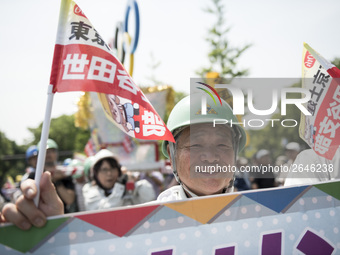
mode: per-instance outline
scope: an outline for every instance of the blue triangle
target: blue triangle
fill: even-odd
[[[240,199],[232,205],[228,207],[221,211],[219,215],[211,222],[215,223],[231,221],[234,221],[247,219],[264,217],[268,216],[277,215],[277,212],[274,211],[267,207],[262,205],[251,199],[247,197],[242,195]],[[247,209],[245,213],[241,213],[241,208],[245,208]],[[260,210],[257,211],[255,208],[256,206],[260,206]],[[227,214],[229,215],[225,215],[226,210],[228,210],[231,212]]]
[[[307,188],[310,186],[298,186],[300,187],[281,188],[264,190],[260,190],[253,192],[247,192],[243,194],[245,196],[279,213],[280,212],[284,209],[299,195]]]
[[[49,240],[47,240],[41,248],[43,249],[47,249],[51,248],[53,251],[53,247],[66,246],[74,245],[80,243],[86,243],[109,239],[117,238],[117,236],[108,232],[88,223],[83,221],[76,218],[72,218],[74,219],[61,229]]]

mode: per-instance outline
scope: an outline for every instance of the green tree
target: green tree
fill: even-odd
[[[75,127],[74,122],[75,118],[74,115],[63,115],[59,117],[52,119],[49,132],[49,138],[55,140],[59,147],[61,159],[72,156],[72,152],[79,152],[84,153],[84,148],[87,142],[90,137],[90,131]],[[40,140],[42,128],[42,123],[36,128],[29,128],[29,131],[33,134],[34,138],[34,144],[37,144]]]
[[[275,120],[273,126],[270,121],[263,129],[257,130],[248,130],[250,139],[250,144],[245,152],[248,157],[260,149],[267,149],[271,151],[273,158],[275,158],[280,155],[284,154],[284,143],[291,142],[297,142],[303,147],[308,145],[300,138],[299,133],[299,128],[301,112],[296,106],[292,104],[288,104],[286,107],[286,115],[281,115],[281,102],[278,102],[280,112],[274,114],[269,118]],[[291,119],[296,120],[297,124],[295,127],[285,127],[281,125],[281,121]],[[301,93],[288,93],[286,97],[290,99],[297,98],[301,98]],[[290,87],[301,87],[301,81],[294,84]],[[288,126],[292,126],[295,124],[291,121],[284,124]]]
[[[340,58],[337,57],[333,59],[332,64],[333,64],[338,68],[340,69]]]
[[[15,142],[8,139],[3,132],[0,132],[0,186],[1,188],[4,183],[7,175],[9,175],[14,178],[15,178],[15,176],[19,174],[23,174],[25,163],[24,158],[25,160],[25,149],[27,149],[23,146],[18,146]]]
[[[248,49],[252,45],[248,44],[240,48],[232,47],[228,37],[228,33],[230,30],[230,28],[226,26],[225,11],[225,7],[222,0],[212,0],[212,7],[207,7],[204,11],[212,15],[216,18],[216,22],[213,25],[208,31],[208,35],[206,39],[209,44],[211,49],[208,55],[210,63],[209,67],[204,67],[197,71],[197,74],[202,77],[206,77],[208,73],[213,72],[217,72],[221,78],[231,78],[236,77],[243,76],[247,75],[248,71],[247,69],[237,69],[237,63],[240,57],[244,51]]]

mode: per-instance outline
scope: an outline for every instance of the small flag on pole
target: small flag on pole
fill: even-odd
[[[34,202],[38,206],[39,200],[39,189],[41,176],[43,172],[46,153],[46,148],[49,131],[54,94],[57,92],[78,91],[90,91],[94,92],[105,93],[100,95],[106,96],[110,95],[115,103],[108,106],[107,113],[112,115],[115,124],[128,135],[141,139],[154,140],[166,140],[175,142],[173,136],[148,100],[137,86],[119,61],[118,61],[100,35],[87,18],[83,12],[75,2],[71,0],[61,0],[60,15],[49,86],[48,87],[48,95],[44,121],[42,129],[35,181],[38,189],[38,193]],[[134,115],[138,110],[138,115]]]
[[[324,58],[307,44],[304,42],[303,61],[302,69],[303,73],[302,86],[310,91],[311,95],[311,98],[307,104],[307,109],[312,115],[308,116],[301,115],[300,132],[300,137],[319,155],[331,160],[333,157],[340,144],[340,74],[340,70]]]
[[[141,139],[154,140],[163,140],[174,141],[173,136],[155,110],[139,88],[134,82],[128,73],[93,26],[79,6],[73,0],[62,0],[60,14],[58,29],[51,75],[50,82],[53,86],[53,93],[57,92],[78,91],[89,91],[101,93],[99,96],[105,98],[106,105],[103,105],[106,113],[117,126],[129,136]]]

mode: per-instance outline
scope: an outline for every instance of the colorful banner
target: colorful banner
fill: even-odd
[[[87,156],[93,155],[97,152],[99,147],[109,147],[109,149],[118,155],[120,155],[120,162],[128,169],[139,170],[154,169],[159,168],[159,164],[155,164],[158,159],[158,148],[157,142],[145,142],[137,141],[128,137],[125,133],[120,131],[116,126],[111,124],[110,116],[108,119],[101,104],[105,105],[105,102],[101,102],[99,95],[101,94],[91,92],[89,93],[91,114],[91,119],[88,119],[88,124],[92,130],[97,131],[92,133],[91,138],[85,148]],[[171,86],[156,86],[143,88],[145,95],[157,111],[159,115],[163,118],[168,114],[173,107],[174,101],[174,92]]]
[[[118,143],[122,141],[125,135],[125,133],[120,130],[116,125],[112,125],[113,122],[108,118],[107,117],[102,105],[102,104],[98,96],[99,95],[101,95],[97,93],[90,93],[91,108],[93,117],[91,120],[89,125],[91,129],[92,130],[96,129],[97,131],[98,140],[100,140],[100,143]]]
[[[140,139],[155,140],[165,140],[174,141],[171,133],[143,93],[136,85],[130,76],[119,61],[115,57],[110,49],[79,7],[71,0],[62,0],[53,62],[50,82],[53,86],[53,92],[80,91],[90,91],[104,93],[99,95],[106,98],[107,104],[103,105],[107,113],[116,125],[127,134]]]
[[[202,254],[226,255],[239,254],[261,254],[265,255],[280,254],[320,254],[327,255],[340,253],[340,180],[312,185],[259,190],[197,198],[160,204],[150,204],[93,212],[70,214],[59,217],[50,218],[45,228],[33,228],[28,231],[22,231],[12,225],[3,225],[0,229],[0,254],[16,255],[25,253],[36,254],[78,254],[145,254],[149,255]]]
[[[302,77],[302,87],[308,89],[311,94],[311,98],[306,107],[311,114],[310,116],[301,115],[300,131],[300,137],[319,155],[331,160],[333,157],[340,144],[340,85],[339,81],[340,75],[340,70],[326,60],[311,48],[308,44],[304,44],[303,54]]]
[[[90,102],[91,106],[91,119],[88,119],[88,124],[92,130],[93,129],[98,128],[98,135],[100,138],[101,142],[106,144],[123,142],[125,134],[119,131],[116,125],[112,125],[111,122],[115,122],[112,118],[110,111],[109,103],[108,99],[105,95],[94,93],[89,93]],[[170,111],[174,105],[173,89],[169,86],[156,86],[152,87],[144,88],[144,93],[148,99],[154,107],[159,115],[163,119]],[[99,100],[103,98],[103,101]],[[103,111],[103,108],[107,110]]]
[[[158,146],[157,142],[138,143],[138,145],[132,145],[131,151],[127,152],[123,140],[120,146],[112,146],[108,145],[105,147],[114,153],[114,154],[119,155],[120,164],[124,166],[127,170],[134,171],[141,171],[158,169],[162,165],[161,162],[157,162],[158,160]]]

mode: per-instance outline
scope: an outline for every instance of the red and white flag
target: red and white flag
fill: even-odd
[[[340,144],[340,70],[324,58],[307,44],[304,44],[302,72],[303,73],[302,77],[303,87],[308,89],[311,94],[311,99],[307,104],[307,108],[311,115],[307,116],[302,115],[300,126],[300,136],[319,155],[328,159],[332,159]]]
[[[51,75],[50,82],[53,86],[53,93],[57,92],[78,91],[89,91],[103,93],[98,95],[106,102],[103,106],[106,113],[117,126],[128,135],[141,139],[154,140],[163,140],[174,141],[173,136],[148,100],[140,89],[136,85],[121,63],[115,57],[110,49],[79,7],[73,0],[62,0],[61,5],[58,29]]]

